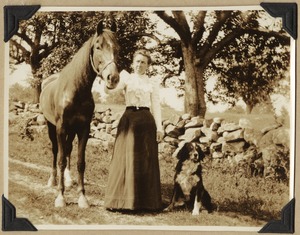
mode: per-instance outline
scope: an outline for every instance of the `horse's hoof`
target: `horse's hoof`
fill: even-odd
[[[56,198],[55,203],[55,207],[65,207],[66,205],[66,204],[65,200],[63,196],[60,195]]]
[[[200,215],[199,210],[193,210],[192,213],[193,216],[199,215],[199,213]]]
[[[51,177],[50,177],[47,184],[48,187],[55,187],[57,184],[57,182],[55,178]]]
[[[89,208],[89,205],[87,200],[85,196],[83,195],[81,195],[78,200],[78,206],[81,208]]]

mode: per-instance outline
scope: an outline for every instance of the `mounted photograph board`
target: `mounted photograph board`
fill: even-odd
[[[100,4],[95,1],[64,3],[42,1],[9,1],[1,4],[4,21],[1,30],[3,36],[1,64],[3,69],[1,84],[1,125],[2,195],[2,231],[36,231],[43,234],[53,233],[88,234],[104,233],[139,234],[195,233],[210,234],[297,233],[299,218],[297,200],[299,168],[297,138],[298,85],[297,80],[299,70],[296,65],[298,48],[297,3],[284,1],[268,3],[260,2],[255,3],[230,1],[225,4],[217,0],[213,5],[200,1],[178,5],[165,2],[149,3],[104,2]],[[45,123],[39,124],[40,112],[37,104],[36,84],[62,69],[95,31],[97,23],[101,18],[109,25],[114,19],[117,24],[117,34],[120,49],[118,61],[121,76],[126,72],[131,72],[132,54],[137,47],[145,47],[150,50],[153,60],[149,74],[161,80],[160,94],[163,120],[174,118],[174,114],[182,115],[186,112],[184,94],[191,94],[185,88],[188,69],[185,63],[187,59],[182,50],[185,37],[198,40],[195,44],[195,66],[202,69],[202,78],[205,83],[206,121],[221,118],[226,123],[237,123],[243,134],[244,150],[248,153],[254,149],[255,159],[248,163],[246,153],[224,154],[225,150],[216,151],[211,148],[206,160],[202,162],[203,169],[203,183],[210,194],[215,207],[211,214],[202,209],[197,217],[185,208],[167,212],[109,212],[104,207],[104,197],[109,163],[113,140],[103,143],[92,132],[86,151],[86,195],[91,205],[86,209],[78,208],[77,201],[76,182],[66,193],[67,206],[63,208],[54,208],[54,201],[57,194],[56,188],[47,187],[52,162],[51,147]],[[171,154],[178,146],[160,145],[160,165],[163,203],[166,208],[170,202],[173,190],[176,159]],[[122,102],[110,104],[114,97],[106,97],[103,93],[103,85],[98,76],[92,88],[98,114],[104,114],[109,108],[111,117],[121,115],[125,108]],[[39,29],[45,26],[36,48],[40,47],[38,67],[34,70],[32,56],[35,41],[30,42]],[[189,31],[181,33],[171,20],[187,19]],[[257,141],[244,135],[249,129],[258,130],[263,136]],[[72,178],[77,179],[75,143],[72,158]],[[223,43],[225,37],[239,31],[239,35]],[[174,17],[172,11],[183,12],[185,18]],[[198,137],[196,142],[207,147],[208,143]],[[204,22],[201,22],[200,12],[205,12]],[[215,158],[213,152],[224,155]],[[253,83],[246,85],[249,76]],[[247,120],[247,126],[242,126],[241,122]],[[201,137],[209,137],[203,130]],[[227,142],[241,142],[239,138]],[[251,114],[245,114],[250,108]],[[164,17],[158,12],[165,12]]]

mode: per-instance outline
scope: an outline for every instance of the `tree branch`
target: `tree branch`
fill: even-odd
[[[50,46],[46,43],[44,44],[39,46],[39,50],[45,50]]]
[[[212,45],[216,39],[221,29],[226,21],[230,16],[231,15],[231,11],[218,11],[216,12],[217,16],[217,20],[212,29],[201,51],[201,55],[200,56],[206,55],[212,46]]]
[[[16,47],[17,49],[22,51],[22,56],[25,61],[29,61],[28,60],[30,56],[30,52],[26,50],[23,46],[14,40],[10,40],[10,43]]]
[[[199,11],[198,16],[197,14],[194,26],[195,31],[193,36],[192,39],[192,44],[195,46],[200,41],[203,36],[203,34],[205,31],[204,24],[204,20],[207,12],[205,11]]]
[[[154,11],[154,13],[158,15],[162,20],[173,28],[177,33],[181,39],[185,44],[188,44],[188,41],[187,36],[185,31],[182,27],[174,18],[170,16],[164,11]]]
[[[288,36],[275,31],[266,31],[257,29],[253,29],[249,28],[250,29],[243,29],[245,35],[247,33],[251,35],[257,34],[259,36],[268,37],[266,38],[273,37],[274,37],[280,40],[283,45],[289,45],[290,43],[290,37]]]
[[[178,22],[182,29],[183,29],[185,38],[189,41],[191,40],[191,31],[185,16],[183,12],[181,11],[172,11],[172,15],[173,14],[176,21]]]
[[[42,59],[47,57],[58,44],[59,43],[53,43],[52,45],[47,47],[48,48],[42,48],[45,50],[38,55],[39,60],[43,60]]]
[[[291,42],[289,37],[273,31],[272,32],[259,30],[257,29],[238,29],[240,30],[235,30],[233,31],[229,34],[225,36],[222,40],[215,44],[213,48],[212,48],[206,53],[204,62],[201,66],[206,67],[216,55],[223,48],[228,45],[232,42],[237,38],[245,34],[256,35],[265,37],[269,38],[274,36],[275,37],[280,39],[282,44],[287,45]]]
[[[17,32],[15,35],[16,35],[22,39],[31,47],[33,47],[33,45],[34,45],[32,40],[26,35],[25,31],[20,32],[22,33]]]

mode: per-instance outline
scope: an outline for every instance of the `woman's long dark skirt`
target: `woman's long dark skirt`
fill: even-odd
[[[132,210],[143,209],[156,210],[161,209],[162,205],[161,194],[160,175],[158,157],[158,145],[156,141],[156,127],[154,119],[152,115],[148,109],[142,109],[136,110],[127,108],[119,122],[117,135],[114,147],[113,154],[109,170],[109,175],[105,198],[105,202],[104,207],[112,209],[128,209]]]

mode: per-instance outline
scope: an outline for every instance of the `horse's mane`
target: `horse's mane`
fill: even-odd
[[[95,40],[98,36],[94,35],[87,40],[74,56],[70,62],[62,69],[60,73],[60,77],[61,79],[65,79],[69,77],[73,80],[77,81],[79,80],[83,81],[90,82],[91,78],[89,78],[90,74],[89,75],[90,70],[89,69],[90,57],[91,49],[93,45]],[[113,32],[106,30],[105,29],[101,35],[104,39],[105,41],[114,46],[117,51],[118,49],[118,45],[117,40]]]

